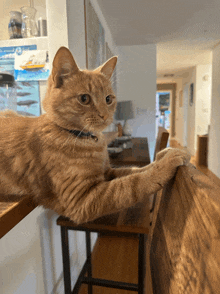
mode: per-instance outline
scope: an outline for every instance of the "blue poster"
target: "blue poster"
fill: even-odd
[[[4,47],[0,47],[0,60],[3,59],[15,59],[15,54],[22,54],[23,51],[36,50],[37,48],[37,46],[35,45],[29,45],[25,46],[18,46]]]
[[[14,87],[14,95],[7,97],[6,93],[7,89],[4,87],[0,87],[0,110],[11,109],[15,111],[19,114],[27,116],[40,116],[40,104],[39,87],[39,83],[36,81],[21,81],[23,82],[16,81]],[[30,45],[32,46],[8,47],[0,47],[0,72],[4,73],[5,72],[14,75],[14,67],[15,57],[16,51],[20,53],[24,51],[32,50],[36,50],[36,45]]]

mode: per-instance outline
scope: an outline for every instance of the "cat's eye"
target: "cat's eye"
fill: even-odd
[[[111,96],[109,94],[106,98],[106,102],[109,106],[111,104],[113,100]]]
[[[87,94],[82,94],[84,95],[80,95],[78,99],[80,103],[84,105],[88,105],[90,103],[91,99],[89,95]]]

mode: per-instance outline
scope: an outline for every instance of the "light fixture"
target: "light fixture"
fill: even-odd
[[[115,119],[118,120],[124,120],[123,131],[123,136],[129,136],[131,135],[131,131],[130,129],[127,121],[130,119],[132,119],[135,117],[134,110],[133,106],[132,101],[121,101],[117,103],[117,106],[115,114]]]

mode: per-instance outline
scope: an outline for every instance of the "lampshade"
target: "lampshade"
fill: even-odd
[[[135,116],[132,101],[121,101],[117,103],[117,106],[115,114],[115,119],[118,120],[125,120],[125,121],[129,119],[133,119]]]
[[[3,84],[3,86],[6,84],[11,87],[12,86],[14,85],[14,76],[8,73],[4,72],[0,72],[0,88]]]

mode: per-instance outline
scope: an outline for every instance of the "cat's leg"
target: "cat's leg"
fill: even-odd
[[[64,209],[64,215],[68,217],[77,223],[81,223],[89,221],[104,215],[110,214],[125,208],[132,206],[138,202],[142,201],[144,197],[147,197],[155,193],[163,187],[175,174],[177,167],[188,163],[190,159],[189,154],[182,150],[176,149],[171,152],[168,152],[161,160],[157,162],[144,172],[132,174],[109,181],[102,181],[94,183],[95,182],[82,181],[76,189],[69,188],[64,190],[64,193],[60,196],[60,201]],[[73,191],[69,194],[67,191]]]
[[[136,166],[130,167],[122,167],[114,168],[110,167],[106,170],[105,175],[106,180],[113,180],[113,179],[122,177],[134,174],[143,172],[151,168],[155,164],[154,162],[152,163],[140,168],[141,167],[134,167]]]
[[[143,167],[131,167],[113,168],[109,167],[106,171],[105,176],[106,179],[111,180],[119,177],[123,177],[129,175],[137,173],[141,173],[146,171],[154,166],[156,162],[160,161],[168,152],[172,152],[175,153],[175,152],[180,149],[174,148],[169,147],[159,152],[156,156],[156,158],[154,162]],[[186,149],[185,152],[187,153]]]

